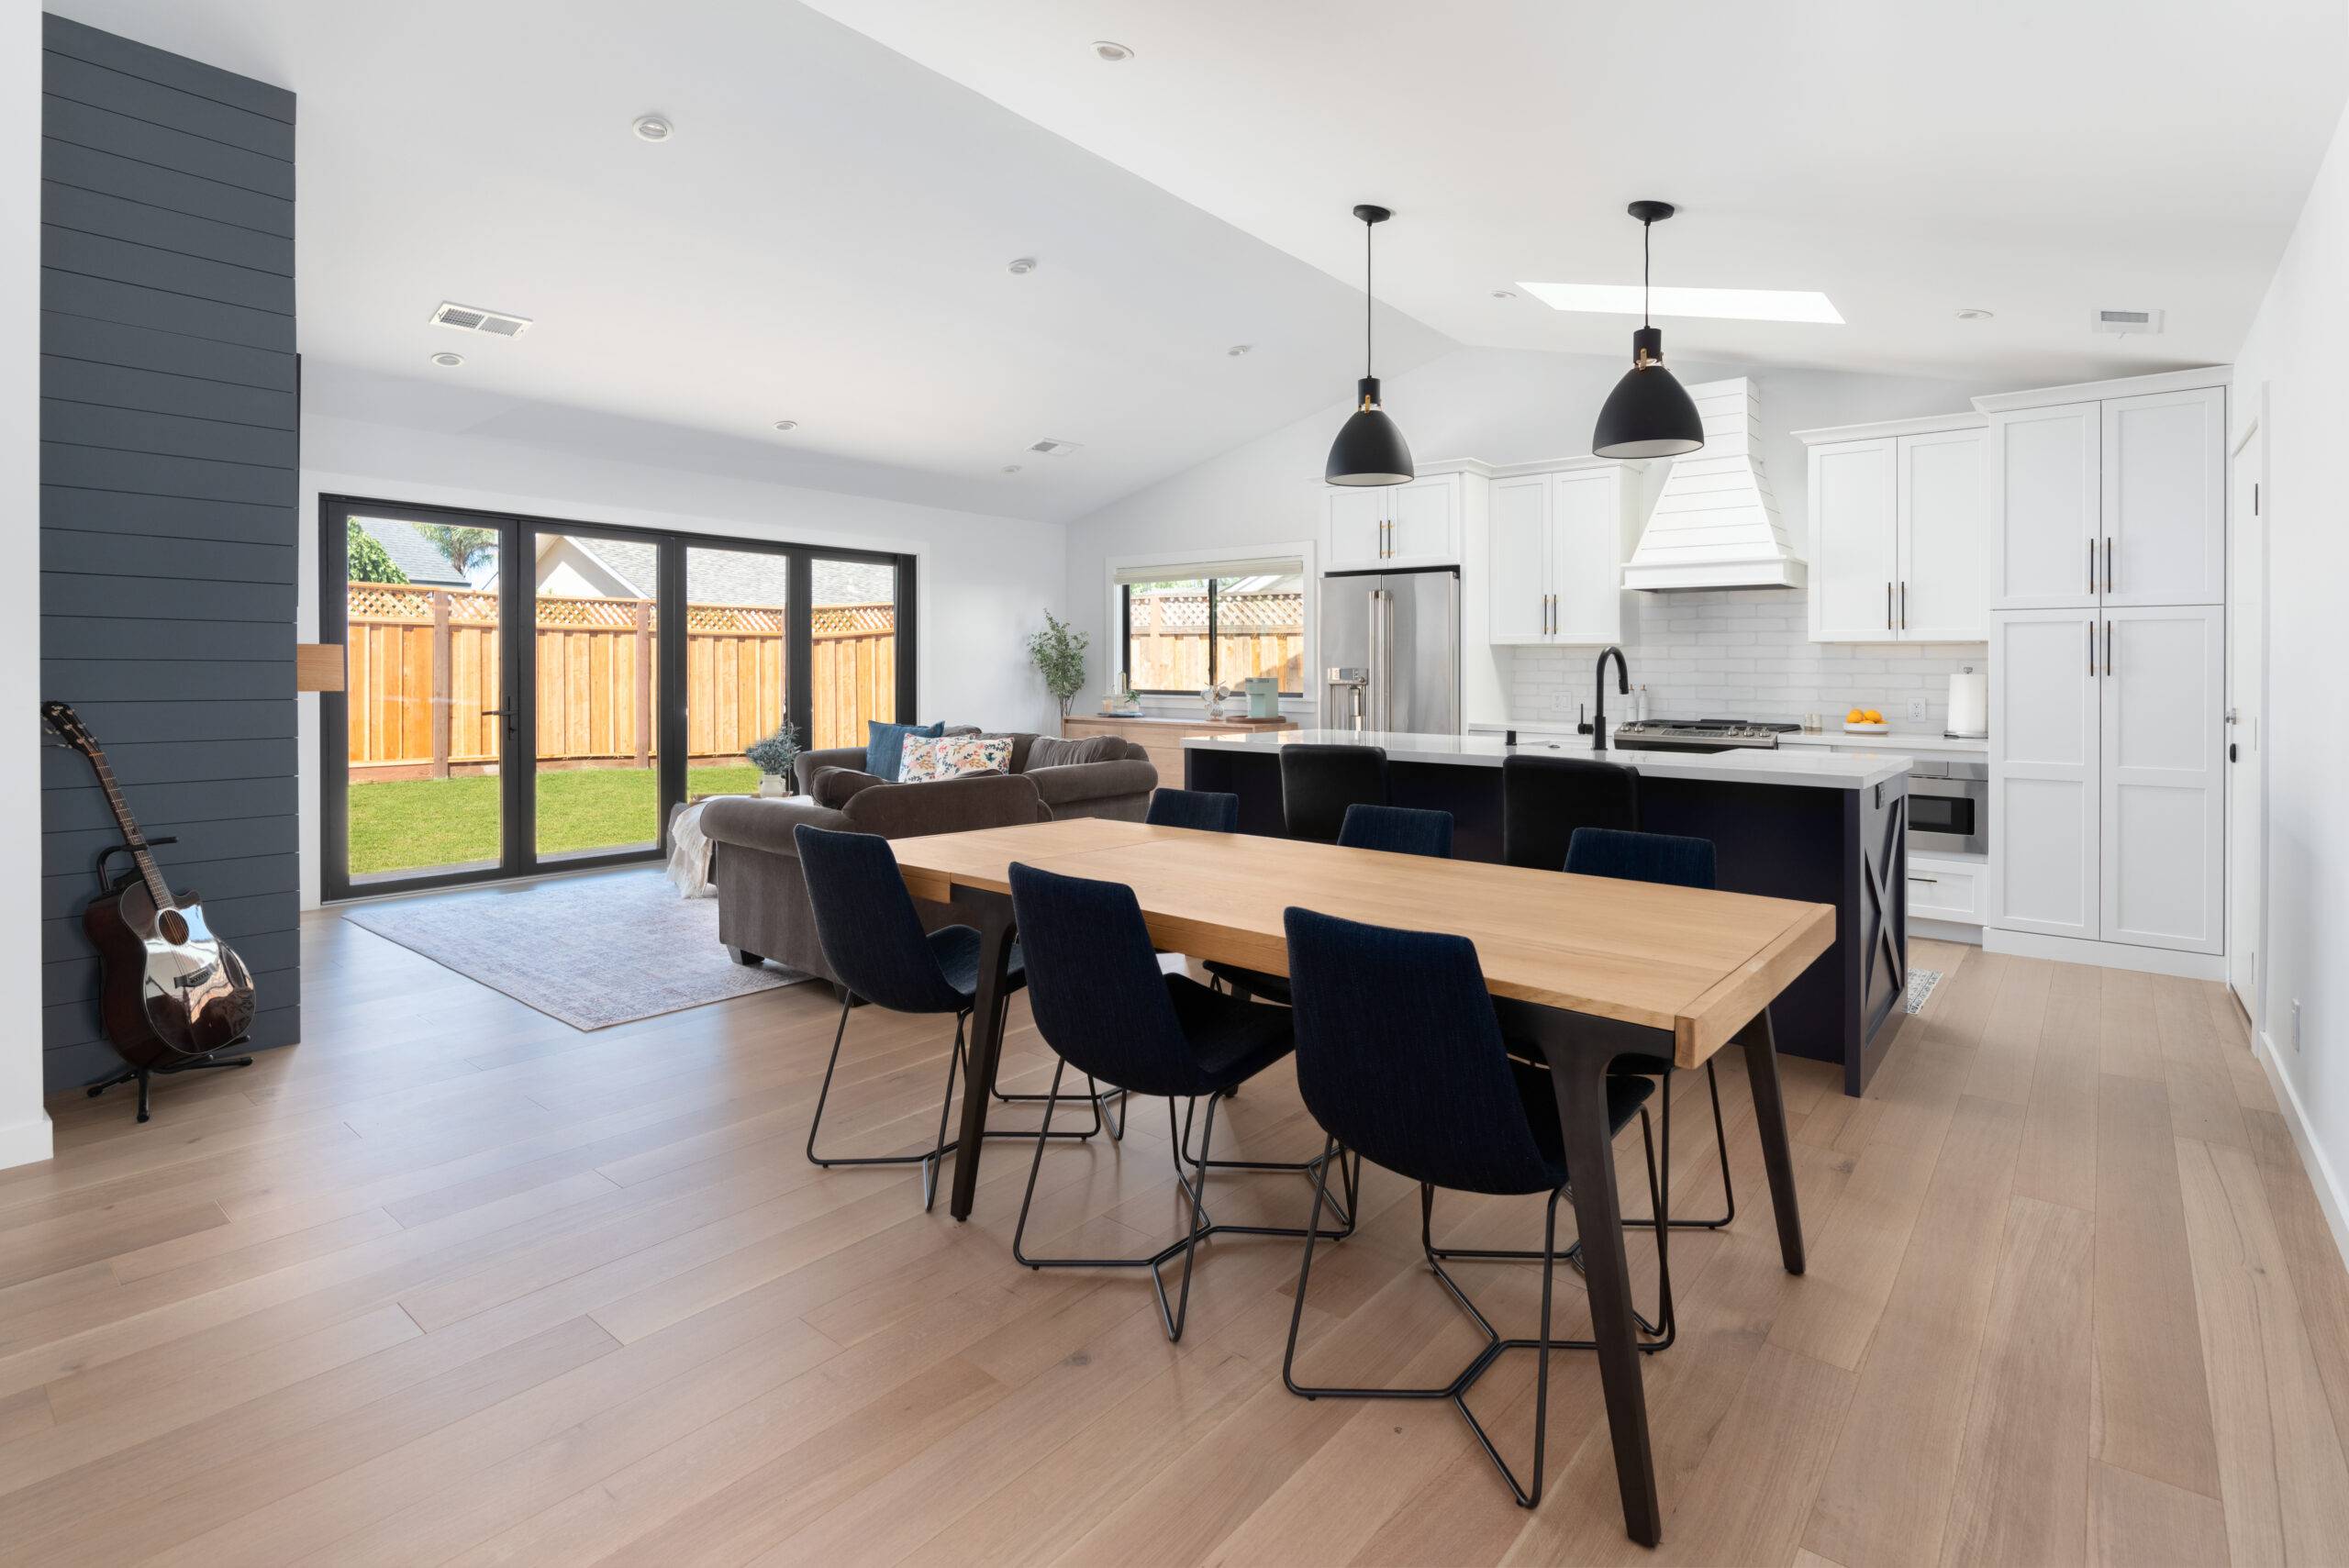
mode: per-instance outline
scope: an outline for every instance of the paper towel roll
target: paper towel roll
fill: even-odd
[[[1946,733],[1953,737],[1974,739],[1987,738],[1987,674],[1968,667],[1964,672],[1951,674],[1949,680]]]

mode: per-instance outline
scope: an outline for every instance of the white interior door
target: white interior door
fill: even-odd
[[[1520,644],[1542,641],[1547,634],[1550,581],[1546,552],[1548,547],[1547,476],[1531,476],[1498,482],[1492,486],[1489,509],[1488,635],[1493,642]]]
[[[2223,946],[2224,784],[2222,695],[2224,684],[2223,610],[2217,605],[2110,609],[2103,617],[2101,922],[2104,940],[2216,954]]]
[[[2101,498],[2104,601],[2107,606],[2217,605],[2224,597],[2224,388],[2210,387],[2110,400],[2102,405],[2103,483]]]
[[[1810,448],[1809,466],[1812,523],[1810,566],[1811,635],[1814,640],[1855,641],[1893,640],[1897,637],[1894,599],[1898,576],[1896,442],[1887,438]]]
[[[1983,430],[1969,429],[1901,437],[1898,452],[1900,582],[1897,618],[1901,636],[1908,640],[1976,641],[1987,637],[1982,491]]]
[[[1611,643],[1621,637],[1620,531],[1620,470],[1594,469],[1553,475],[1551,578],[1555,597],[1554,640],[1568,642]]]
[[[2254,1028],[2265,1024],[2259,955],[2265,951],[2264,741],[2266,544],[2264,431],[2256,428],[2234,454],[2232,471],[2228,689],[2228,706],[2232,718],[2224,734],[2229,751],[2229,978]]]
[[[1992,610],[2091,606],[2099,602],[2098,550],[2100,527],[2100,404],[2092,402],[2008,412],[1992,417],[1989,474]]]
[[[1993,895],[1991,924],[2003,929],[2087,939],[2099,937],[2099,621],[2087,610],[2004,612],[1993,615],[1990,643],[1991,819]]]

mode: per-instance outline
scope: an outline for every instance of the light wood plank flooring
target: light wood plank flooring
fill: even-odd
[[[1682,1339],[1644,1369],[1666,1528],[1653,1555],[1623,1540],[1594,1366],[1566,1354],[1553,1368],[1549,1496],[1535,1514],[1514,1508],[1458,1420],[1441,1406],[1302,1402],[1279,1385],[1297,1257],[1290,1242],[1219,1240],[1199,1266],[1185,1341],[1164,1342],[1143,1276],[1025,1272],[1008,1256],[1028,1150],[993,1144],[970,1225],[921,1212],[910,1173],[811,1169],[800,1151],[836,1013],[820,990],[800,987],[583,1035],[335,918],[306,929],[308,1041],[244,1073],[164,1085],[143,1129],[122,1099],[56,1101],[58,1159],[0,1175],[0,1557],[16,1563],[2338,1563],[2349,1561],[2349,1283],[2231,1004],[2218,987],[1919,945],[1917,962],[1949,972],[1864,1101],[1842,1098],[1818,1064],[1786,1066],[1812,1267],[1798,1280],[1779,1270],[1747,1095],[1734,1058],[1721,1062],[1740,1215],[1730,1229],[1674,1240]],[[1418,1262],[1414,1190],[1371,1170],[1359,1236],[1322,1253],[1304,1315],[1306,1373],[1356,1382],[1441,1380],[1475,1340]],[[1164,1104],[1135,1101],[1127,1141],[1052,1150],[1037,1199],[1041,1246],[1139,1251],[1176,1227]],[[827,1138],[869,1152],[917,1145],[934,1125],[946,1039],[935,1023],[865,1011],[854,1018]],[[1232,1152],[1282,1159],[1319,1149],[1285,1071],[1228,1106]],[[1682,1213],[1721,1203],[1699,1074],[1681,1074],[1673,1167]],[[1461,1244],[1532,1245],[1538,1205],[1445,1197],[1438,1224]],[[1515,1461],[1528,1457],[1531,1358],[1511,1355],[1473,1396]],[[1294,1176],[1219,1179],[1218,1216],[1298,1222],[1308,1188]],[[1530,1269],[1464,1266],[1488,1313],[1530,1327],[1537,1296]],[[1011,1087],[1041,1087],[1050,1063],[1021,1007],[1006,1057]],[[1561,1333],[1583,1331],[1579,1275],[1561,1270]],[[1653,1298],[1653,1245],[1631,1242],[1639,1300]],[[1626,1195],[1642,1193],[1635,1131],[1620,1151]]]

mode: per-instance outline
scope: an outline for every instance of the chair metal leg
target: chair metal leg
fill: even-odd
[[[1439,1281],[1486,1337],[1486,1346],[1447,1384],[1434,1386],[1370,1388],[1301,1385],[1297,1379],[1295,1362],[1320,1209],[1327,1199],[1327,1160],[1337,1145],[1330,1139],[1317,1183],[1284,1358],[1283,1381],[1289,1391],[1305,1398],[1418,1399],[1449,1401],[1464,1419],[1520,1507],[1533,1508],[1541,1500],[1544,1476],[1549,1352],[1556,1349],[1593,1349],[1591,1341],[1562,1340],[1552,1338],[1557,1206],[1566,1188],[1553,1190],[1545,1208],[1544,1245],[1541,1252],[1525,1254],[1542,1262],[1542,1301],[1537,1338],[1503,1339],[1431,1252],[1429,1263]],[[1520,1484],[1464,1399],[1467,1390],[1509,1350],[1532,1349],[1537,1352],[1537,1394],[1531,1485]],[[1423,1217],[1431,1207],[1432,1188],[1422,1183]]]
[[[1190,1135],[1197,1104],[1195,1099],[1186,1107],[1175,1142],[1178,1157],[1178,1171],[1185,1162],[1202,1173],[1208,1170],[1293,1173],[1312,1178],[1319,1167],[1320,1161],[1275,1162],[1206,1159],[1204,1142],[1199,1156],[1190,1154]],[[1355,1157],[1351,1176],[1341,1165],[1341,1175],[1347,1196],[1343,1206],[1332,1205],[1349,1234],[1352,1229],[1359,1178],[1359,1156]],[[1213,1110],[1213,1098],[1236,1098],[1237,1085],[1210,1099],[1210,1116]],[[1170,1131],[1173,1128],[1173,1104],[1169,1101]]]
[[[1087,1073],[1088,1089],[1094,1115],[1094,1126],[1086,1132],[1067,1132],[1056,1135],[1067,1139],[1085,1140],[1107,1130],[1112,1141],[1121,1141],[1125,1129],[1127,1091],[1114,1087],[1104,1093]],[[1045,1095],[1028,1093],[1007,1093],[997,1088],[991,1088],[994,1098],[1000,1103],[1042,1103],[1049,1097]],[[1010,994],[1007,990],[997,1013],[997,1034],[1000,1039],[1008,1014]],[[1118,1102],[1119,1116],[1113,1125],[1104,1113],[1104,1102],[1114,1095]],[[1030,1135],[1023,1131],[1008,1131],[1005,1136],[1025,1137]]]
[[[1036,1144],[1012,1248],[1016,1262],[1030,1268],[1149,1269],[1163,1324],[1170,1340],[1179,1341],[1186,1321],[1188,1294],[1198,1246],[1217,1235],[1235,1234],[1299,1239],[1307,1233],[1289,1228],[1247,1226],[1215,1222],[1204,1204],[1207,1164],[1195,1173],[1185,1171],[1172,1099],[1168,1103],[1171,1134],[1175,1134],[1174,1170],[1190,1215],[1190,1226],[1184,1236],[1147,1256],[1115,1258],[1032,1257],[1025,1251],[1024,1235],[1052,1121],[1061,1097],[1060,1085],[1068,1063],[1057,1063]],[[1162,1266],[1178,1254],[1184,1259],[1183,1275],[1174,1299],[1170,1303]],[[1202,1154],[1212,1146],[1216,1096],[1210,1095],[1202,1137]],[[1338,1240],[1353,1234],[1351,1218],[1342,1230],[1319,1232],[1320,1240]],[[1350,1195],[1355,1184],[1347,1182]]]
[[[925,1210],[934,1202],[938,1176],[944,1157],[954,1151],[957,1143],[945,1139],[946,1122],[953,1099],[954,1081],[964,1058],[963,1031],[966,1014],[958,1014],[939,1126],[930,1149],[918,1153],[859,1157],[824,1156],[817,1151],[817,1141],[853,1001],[845,999],[806,1144],[807,1159],[819,1167],[850,1166],[920,1165]]]
[[[1633,1308],[1632,1317],[1641,1332],[1651,1338],[1636,1347],[1642,1353],[1656,1353],[1670,1347],[1676,1337],[1670,1290],[1667,1229],[1657,1232],[1659,1268],[1659,1296],[1656,1318],[1653,1321]],[[1422,1184],[1422,1247],[1440,1274],[1442,1261],[1532,1262],[1542,1255],[1526,1251],[1486,1249],[1437,1249],[1431,1241],[1432,1188]],[[1640,1116],[1653,1214],[1668,1213],[1669,1152],[1669,1118],[1664,1121],[1661,1174],[1657,1147],[1646,1107],[1641,1107]],[[1581,1242],[1578,1238],[1561,1257],[1581,1272]],[[1651,1219],[1624,1218],[1621,1229],[1655,1229]],[[1590,1348],[1586,1341],[1575,1348]]]

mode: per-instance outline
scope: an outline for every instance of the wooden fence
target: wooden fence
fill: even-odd
[[[1154,594],[1136,591],[1130,598],[1131,629],[1129,679],[1140,690],[1195,692],[1208,683],[1208,605],[1205,594]],[[1284,692],[1303,690],[1302,595],[1297,593],[1218,595],[1214,666],[1224,682],[1236,684],[1240,677],[1262,673],[1279,676]]]
[[[495,771],[502,653],[495,593],[352,582],[348,588],[349,762],[353,780],[440,776]],[[659,658],[657,607],[650,599],[540,596],[536,600],[537,758],[540,767],[649,766],[658,749],[653,716]],[[773,731],[786,706],[786,613],[770,606],[687,605],[688,754],[693,761],[739,761],[743,747]],[[863,604],[816,608],[811,633],[816,747],[863,744],[867,720],[895,717],[894,606]]]

